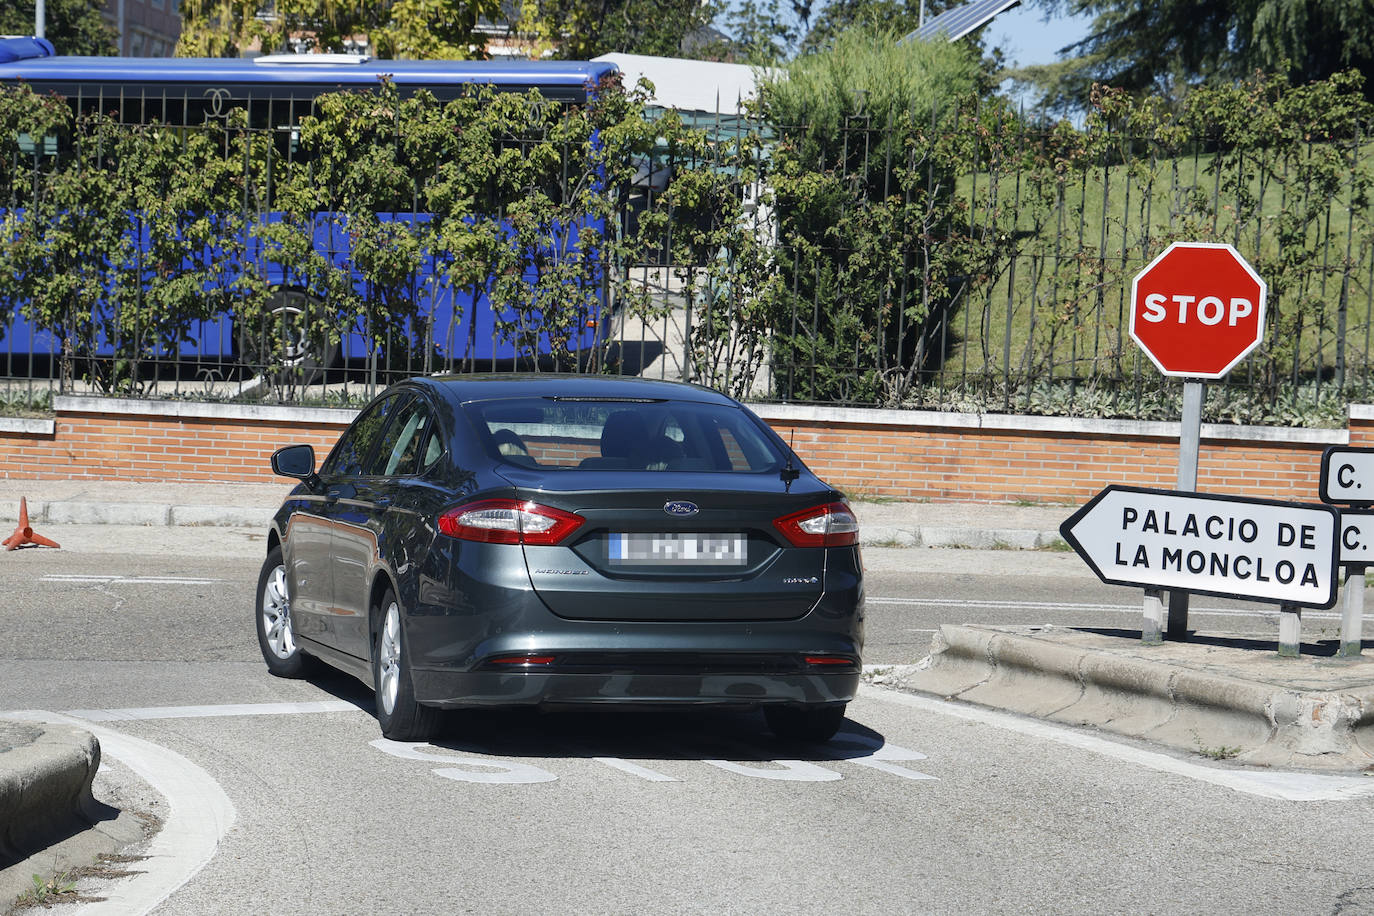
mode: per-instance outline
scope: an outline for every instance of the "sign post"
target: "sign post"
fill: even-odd
[[[1336,604],[1339,516],[1333,507],[1112,485],[1104,489],[1060,526],[1061,535],[1105,583],[1146,588],[1146,632],[1150,631],[1151,605],[1158,609],[1161,588],[1280,604],[1279,655],[1298,655],[1302,607],[1329,608]],[[1157,609],[1154,618],[1157,633],[1159,616]]]
[[[1346,572],[1339,655],[1352,658],[1362,656],[1362,628],[1367,567],[1374,563],[1374,511],[1341,510],[1341,560]]]
[[[1183,411],[1181,420],[1180,443],[1176,488],[1182,491],[1195,491],[1200,447],[1201,412],[1205,394],[1205,383],[1195,379],[1187,379],[1184,383]],[[1171,640],[1180,641],[1186,640],[1189,605],[1189,592],[1181,590],[1172,590],[1169,594],[1168,617],[1168,635]]]
[[[1301,607],[1294,605],[1281,605],[1280,612],[1278,647],[1278,656],[1297,658],[1300,654],[1301,620]]]
[[[1161,645],[1163,640],[1163,631],[1165,624],[1165,612],[1163,602],[1163,590],[1156,588],[1146,588],[1144,592],[1144,601],[1142,635],[1142,642],[1148,645]]]
[[[1232,246],[1223,244],[1175,242],[1133,278],[1130,335],[1164,375],[1185,378],[1177,484],[1179,491],[1196,491],[1202,405],[1205,394],[1204,379],[1222,378],[1262,341],[1268,286]],[[1188,591],[1176,588],[1170,591],[1168,614],[1168,637],[1175,640],[1187,639]],[[1149,644],[1160,642],[1150,635],[1150,598],[1147,593],[1142,639]]]
[[[1343,657],[1359,657],[1362,653],[1362,630],[1366,568],[1374,562],[1374,512],[1367,507],[1374,506],[1374,449],[1333,446],[1325,450],[1322,460],[1319,494],[1324,503],[1366,507],[1364,512],[1357,509],[1342,509],[1340,562],[1345,568],[1346,576],[1340,638],[1339,655]]]

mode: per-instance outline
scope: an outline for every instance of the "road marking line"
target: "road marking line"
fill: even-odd
[[[102,753],[122,762],[167,800],[169,812],[160,830],[151,840],[136,875],[101,889],[103,900],[87,904],[79,911],[83,914],[126,916],[151,912],[198,873],[214,857],[219,844],[236,820],[235,807],[216,781],[202,768],[168,748],[72,717],[40,710],[5,714],[36,721],[70,725],[87,730],[97,737]]]
[[[659,772],[627,761],[620,758],[604,757],[599,756],[591,758],[595,761],[631,775],[653,782],[678,782],[677,778]]]
[[[1340,800],[1374,795],[1374,781],[1368,778],[1280,772],[1250,772],[1220,769],[1198,764],[1002,712],[864,685],[859,688],[860,696],[978,722],[1048,740],[1177,775],[1268,798],[1299,801]],[[70,711],[69,716],[81,718],[76,725],[95,731],[94,723],[139,720],[364,711],[348,701],[332,700],[290,703],[230,704],[211,706],[156,707]],[[650,780],[663,774],[638,773],[636,765],[596,757],[597,761]],[[29,712],[4,712],[5,717],[34,718]],[[67,718],[54,713],[42,713],[62,722]],[[892,666],[865,666],[866,670]],[[99,728],[101,734],[119,735]]]
[[[179,585],[201,585],[218,583],[225,580],[214,578],[159,576],[82,575],[77,574],[50,574],[39,577],[40,582],[71,584],[156,584]]]
[[[1141,604],[1127,605],[1084,603],[962,599],[906,598],[875,597],[870,596],[865,599],[867,604],[892,605],[906,605],[924,607],[952,607],[991,610],[1050,610],[1073,611],[1101,611],[1139,615],[1143,613]],[[1193,607],[1190,613],[1215,616],[1240,617],[1277,617],[1280,610],[1276,607],[1248,609]],[[1336,613],[1310,612],[1304,609],[1303,619],[1340,620],[1342,615]],[[1374,620],[1374,615],[1366,614],[1365,619]]]
[[[88,723],[337,712],[366,712],[346,700],[196,706],[69,710],[66,715],[80,718],[82,727],[94,730]],[[926,760],[925,754],[879,741],[846,730],[838,733],[824,756],[824,760],[845,761],[911,780],[935,780],[932,776],[897,765],[894,761]],[[523,767],[540,778],[526,778],[530,773],[514,778],[507,774],[490,775],[454,769],[434,771],[448,778],[474,782],[544,782],[546,771],[513,761],[495,762],[453,757],[421,756],[422,743],[406,744],[379,739],[370,744],[393,755],[410,759],[449,762],[510,771]],[[829,781],[842,778],[840,774],[809,762],[797,761],[768,761],[781,769],[768,769],[712,759],[700,761],[737,774],[759,778],[804,781]],[[592,760],[630,775],[653,782],[678,782],[676,778],[620,758],[593,756]],[[23,714],[0,712],[0,717]],[[752,745],[740,745],[753,754]],[[864,666],[866,670],[883,666]]]
[[[436,775],[457,781],[484,784],[530,784],[557,781],[557,775],[540,767],[510,760],[484,760],[469,755],[459,756],[455,753],[430,753],[421,749],[434,747],[424,742],[398,742],[383,737],[369,742],[370,746],[390,755],[402,759],[445,764],[450,766],[431,770]]]
[[[859,696],[976,722],[1081,749],[1093,753],[1163,772],[1209,783],[1228,789],[1272,799],[1298,801],[1346,800],[1374,795],[1374,779],[1355,776],[1337,776],[1291,772],[1253,772],[1215,768],[1192,762],[1004,712],[865,685],[859,687]]]
[[[356,704],[340,700],[286,703],[230,704],[207,706],[153,707],[112,709],[84,709],[71,710],[67,713],[93,722],[104,721],[126,721],[237,716],[283,715],[323,712],[363,712]]]
[[[841,773],[808,762],[797,760],[769,760],[770,767],[752,765],[717,759],[704,759],[700,762],[740,775],[762,779],[782,781],[815,782],[837,781],[843,778]]]

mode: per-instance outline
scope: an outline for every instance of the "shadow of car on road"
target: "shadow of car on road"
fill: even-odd
[[[829,761],[869,757],[888,743],[882,734],[847,718],[835,738],[825,743],[784,741],[767,730],[761,711],[749,708],[734,709],[678,707],[553,708],[513,707],[445,711],[441,731],[428,744],[437,748],[502,757],[531,758],[582,758],[611,757],[630,760],[695,760],[772,761],[776,760]],[[375,712],[374,694],[353,677],[326,670],[308,678],[313,685],[373,716]]]

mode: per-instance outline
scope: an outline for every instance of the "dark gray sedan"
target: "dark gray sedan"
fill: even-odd
[[[606,376],[503,376],[417,377],[386,390],[358,415],[318,470],[310,445],[284,447],[271,457],[274,472],[301,480],[274,517],[257,594],[257,633],[269,671],[284,677],[302,677],[317,659],[354,675],[375,689],[382,733],[395,740],[419,740],[435,733],[443,709],[485,706],[682,706],[760,707],[772,732],[787,739],[825,741],[835,733],[859,682],[863,597],[857,523],[842,495],[815,477],[765,423],[733,399],[698,386]]]

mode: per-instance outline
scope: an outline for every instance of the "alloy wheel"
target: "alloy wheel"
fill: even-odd
[[[378,656],[378,679],[377,690],[385,711],[389,714],[394,713],[399,687],[401,654],[399,608],[396,602],[392,601],[386,609],[379,639]]]
[[[262,605],[262,615],[267,641],[270,649],[278,658],[289,659],[296,651],[290,616],[290,601],[286,585],[285,567],[280,565],[272,570],[264,587]]]

